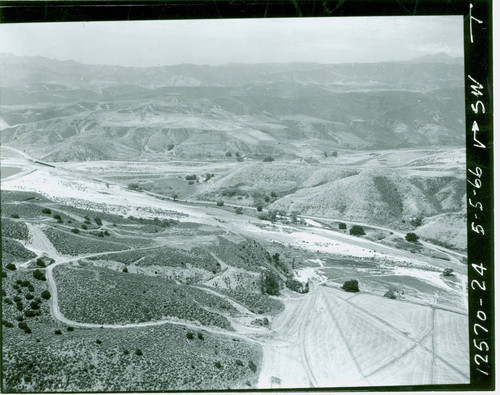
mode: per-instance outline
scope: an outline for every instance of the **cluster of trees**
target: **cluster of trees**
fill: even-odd
[[[261,290],[263,294],[275,295],[279,295],[281,286],[281,280],[277,274],[269,270],[262,272],[261,279]]]
[[[185,179],[189,181],[192,180],[194,181],[198,179],[197,178],[196,174],[190,174],[192,175],[187,175],[186,174]]]

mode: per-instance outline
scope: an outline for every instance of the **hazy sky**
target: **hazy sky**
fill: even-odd
[[[442,52],[454,57],[463,56],[463,16],[419,16],[415,17],[375,17],[250,19],[101,22],[14,24],[0,24],[0,52],[18,55],[38,55],[63,60],[69,59],[90,64],[111,64],[129,66],[155,66],[185,63],[208,64],[280,62],[317,62],[321,63],[374,62],[392,60],[405,60],[424,55]]]

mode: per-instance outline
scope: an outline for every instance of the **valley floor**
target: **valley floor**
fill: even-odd
[[[44,270],[51,297],[49,303],[51,317],[58,323],[88,331],[156,330],[164,326],[202,332],[215,338],[261,348],[262,356],[257,377],[250,362],[237,378],[258,389],[276,388],[347,387],[467,383],[469,379],[466,268],[463,262],[464,254],[428,242],[422,243],[421,251],[413,251],[376,240],[349,235],[335,230],[322,219],[309,217],[309,224],[271,223],[246,214],[239,215],[204,202],[177,202],[142,192],[128,190],[119,184],[75,174],[66,169],[47,167],[17,156],[10,164],[24,169],[1,180],[2,190],[36,192],[51,200],[46,204],[76,222],[84,219],[72,209],[89,210],[127,217],[170,219],[196,224],[198,234],[187,241],[172,233],[147,234],[133,231],[132,225],[119,224],[118,231],[106,220],[103,228],[111,232],[110,240],[97,252],[62,253],[48,236],[48,227],[70,236],[70,226],[53,224],[51,218],[14,219],[3,216],[5,220],[26,223],[29,235],[23,246],[36,255],[49,257],[54,261]],[[244,269],[232,266],[232,262],[211,252],[218,265],[218,272],[189,269],[205,277],[199,284],[201,292],[228,303],[224,308],[234,312],[222,313],[215,307],[204,307],[205,311],[225,317],[233,329],[170,317],[125,323],[113,322],[104,316],[101,323],[82,317],[78,319],[65,315],[72,309],[63,307],[56,277],[60,269],[69,268],[77,272],[93,265],[117,273],[117,262],[109,263],[116,252],[142,252],[167,246],[172,248],[185,242],[211,245],[219,234],[253,240],[275,251],[286,251],[299,257],[302,262],[295,269],[296,276],[310,282],[309,294],[300,294],[284,289],[281,296],[273,298],[284,304],[282,312],[255,312],[248,306],[223,291],[204,287],[225,282],[229,273],[247,275]],[[339,289],[343,282],[352,278],[360,280],[360,293],[350,293]],[[242,366],[235,356],[243,349],[230,349],[230,345],[224,345],[217,349],[226,351],[238,370]],[[140,258],[127,267],[131,273],[152,275],[140,268]],[[398,297],[395,301],[382,296],[392,286],[397,287]],[[252,320],[270,318],[270,327],[251,325]],[[442,270],[451,266],[455,272],[451,279],[443,277]],[[20,265],[17,272],[32,273],[32,267]],[[133,249],[126,246],[135,236],[138,243]],[[106,276],[96,274],[95,281],[100,281]],[[377,227],[388,234],[392,229]],[[394,229],[393,238],[402,236]],[[78,235],[83,243],[88,236]],[[187,381],[182,388],[191,389]],[[116,273],[117,285],[121,278]],[[229,382],[227,376],[220,382]]]

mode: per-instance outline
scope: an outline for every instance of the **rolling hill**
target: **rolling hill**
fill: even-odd
[[[439,56],[406,62],[330,65],[307,63],[275,64],[233,64],[222,66],[184,65],[147,68],[89,65],[45,59],[1,55],[0,60],[2,75],[1,98],[2,118],[1,142],[22,149],[48,161],[78,161],[104,159],[166,159],[174,157],[188,159],[224,158],[227,151],[238,152],[250,158],[262,158],[267,155],[288,158],[322,155],[324,150],[397,148],[431,146],[460,146],[464,144],[463,67],[460,62]]]

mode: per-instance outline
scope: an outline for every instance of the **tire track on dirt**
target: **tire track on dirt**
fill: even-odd
[[[361,368],[346,338],[345,334],[342,330],[340,324],[335,316],[334,312],[332,311],[332,307],[330,301],[328,297],[325,298],[325,303],[327,307],[327,310],[336,327],[345,346],[349,354],[349,355],[360,375],[366,382],[369,385],[371,385],[370,381]],[[337,300],[343,300],[341,299],[336,297]]]
[[[348,300],[342,299],[334,295],[331,296],[346,303],[365,314],[366,316],[370,317],[374,320],[389,328],[395,333],[396,333],[401,337],[405,339],[413,342],[419,347],[420,347],[426,351],[431,353],[434,359],[438,359],[451,369],[456,372],[463,377],[467,379],[468,377],[467,375],[452,365],[447,361],[435,353],[434,349],[430,349],[415,339],[410,338],[403,332],[397,328],[387,321],[373,314],[367,310],[356,304]],[[435,311],[435,307],[433,310]]]

